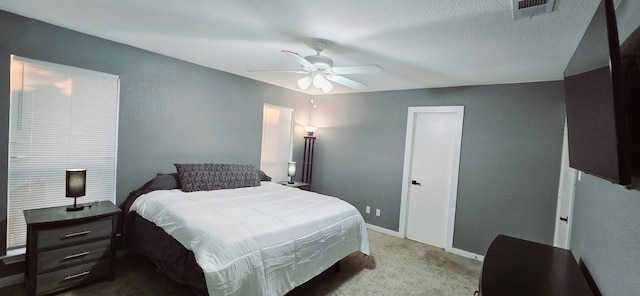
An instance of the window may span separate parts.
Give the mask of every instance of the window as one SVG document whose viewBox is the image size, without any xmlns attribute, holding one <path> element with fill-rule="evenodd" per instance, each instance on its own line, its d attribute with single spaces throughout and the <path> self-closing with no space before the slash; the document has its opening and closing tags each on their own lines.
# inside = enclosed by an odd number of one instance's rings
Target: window
<svg viewBox="0 0 640 296">
<path fill-rule="evenodd" d="M 271 177 L 273 181 L 281 181 L 288 180 L 287 171 L 288 163 L 292 158 L 293 125 L 294 121 L 293 109 L 266 104 L 265 103 L 263 111 L 263 125 L 262 138 L 261 161 L 261 170 Z"/>
<path fill-rule="evenodd" d="M 65 197 L 65 170 L 72 168 L 87 169 L 86 196 L 78 198 L 78 204 L 102 200 L 115 201 L 115 187 L 119 80 L 118 76 L 13 56 L 11 60 L 11 77 L 10 118 L 7 213 L 7 249 L 18 248 L 25 245 L 27 233 L 22 210 L 73 204 L 73 199 Z"/>
</svg>

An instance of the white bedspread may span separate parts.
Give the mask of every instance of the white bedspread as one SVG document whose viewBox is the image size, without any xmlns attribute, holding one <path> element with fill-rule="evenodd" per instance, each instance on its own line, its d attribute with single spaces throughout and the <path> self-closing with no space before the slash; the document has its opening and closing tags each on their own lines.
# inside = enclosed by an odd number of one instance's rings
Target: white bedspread
<svg viewBox="0 0 640 296">
<path fill-rule="evenodd" d="M 365 223 L 359 212 L 351 205 L 337 198 L 297 189 L 269 182 L 262 182 L 261 186 L 227 190 L 205 191 L 185 193 L 179 190 L 169 190 L 155 191 L 141 196 L 131 205 L 131 210 L 160 227 L 194 254 L 197 262 L 204 272 L 209 295 L 282 295 L 317 275 L 347 255 L 356 251 L 369 255 L 369 242 Z"/>
</svg>

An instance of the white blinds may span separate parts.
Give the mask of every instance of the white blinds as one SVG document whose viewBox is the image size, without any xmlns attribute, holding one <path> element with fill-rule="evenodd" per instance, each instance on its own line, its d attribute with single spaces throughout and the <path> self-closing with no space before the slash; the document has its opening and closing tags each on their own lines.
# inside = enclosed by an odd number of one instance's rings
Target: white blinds
<svg viewBox="0 0 640 296">
<path fill-rule="evenodd" d="M 293 109 L 266 104 L 265 103 L 263 111 L 263 127 L 262 138 L 261 161 L 261 170 L 271 177 L 273 181 L 281 181 L 288 180 L 287 171 L 288 162 L 292 159 L 293 121 L 294 117 L 293 113 Z"/>
<path fill-rule="evenodd" d="M 11 65 L 11 98 L 8 189 L 7 249 L 26 245 L 26 231 L 23 210 L 29 209 L 73 204 L 73 199 L 65 197 L 65 171 L 69 168 L 87 169 L 86 196 L 78 198 L 78 204 L 101 200 L 115 201 L 115 186 L 119 85 L 118 76 L 12 56 Z"/>
</svg>

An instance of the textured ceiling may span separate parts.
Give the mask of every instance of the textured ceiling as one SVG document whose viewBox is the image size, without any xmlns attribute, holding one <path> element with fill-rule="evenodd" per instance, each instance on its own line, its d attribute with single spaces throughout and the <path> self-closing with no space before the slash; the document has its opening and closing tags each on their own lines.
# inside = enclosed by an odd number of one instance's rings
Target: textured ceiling
<svg viewBox="0 0 640 296">
<path fill-rule="evenodd" d="M 561 80 L 563 72 L 598 4 L 599 0 L 556 0 L 553 13 L 513 21 L 511 17 L 511 0 L 418 0 L 414 1 L 358 0 L 349 1 L 341 0 L 308 1 L 296 0 L 240 0 L 230 1 L 190 0 L 1 0 L 0 9 L 74 30 L 282 87 L 294 90 L 300 74 L 252 72 L 247 70 L 298 70 L 302 68 L 294 60 L 281 53 L 283 49 L 299 53 L 304 56 L 315 54 L 310 43 L 316 38 L 327 40 L 329 44 L 323 54 L 334 60 L 334 66 L 377 64 L 384 69 L 383 73 L 350 75 L 346 77 L 370 86 L 366 91 L 374 91 Z M 353 90 L 337 85 L 331 93 L 347 93 Z M 322 93 L 312 87 L 305 92 L 312 94 Z"/>
</svg>

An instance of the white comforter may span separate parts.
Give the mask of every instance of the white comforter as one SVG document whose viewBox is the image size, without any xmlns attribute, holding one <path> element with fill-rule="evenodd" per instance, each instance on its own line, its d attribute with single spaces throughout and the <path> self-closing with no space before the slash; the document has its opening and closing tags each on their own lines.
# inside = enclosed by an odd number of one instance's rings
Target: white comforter
<svg viewBox="0 0 640 296">
<path fill-rule="evenodd" d="M 209 295 L 282 295 L 317 275 L 350 253 L 357 251 L 369 255 L 369 242 L 365 223 L 359 212 L 351 205 L 337 198 L 297 189 L 269 182 L 262 182 L 261 186 L 236 189 L 185 193 L 179 190 L 155 191 L 141 196 L 131 205 L 131 210 L 160 227 L 194 254 L 197 262 L 204 272 Z"/>
</svg>

